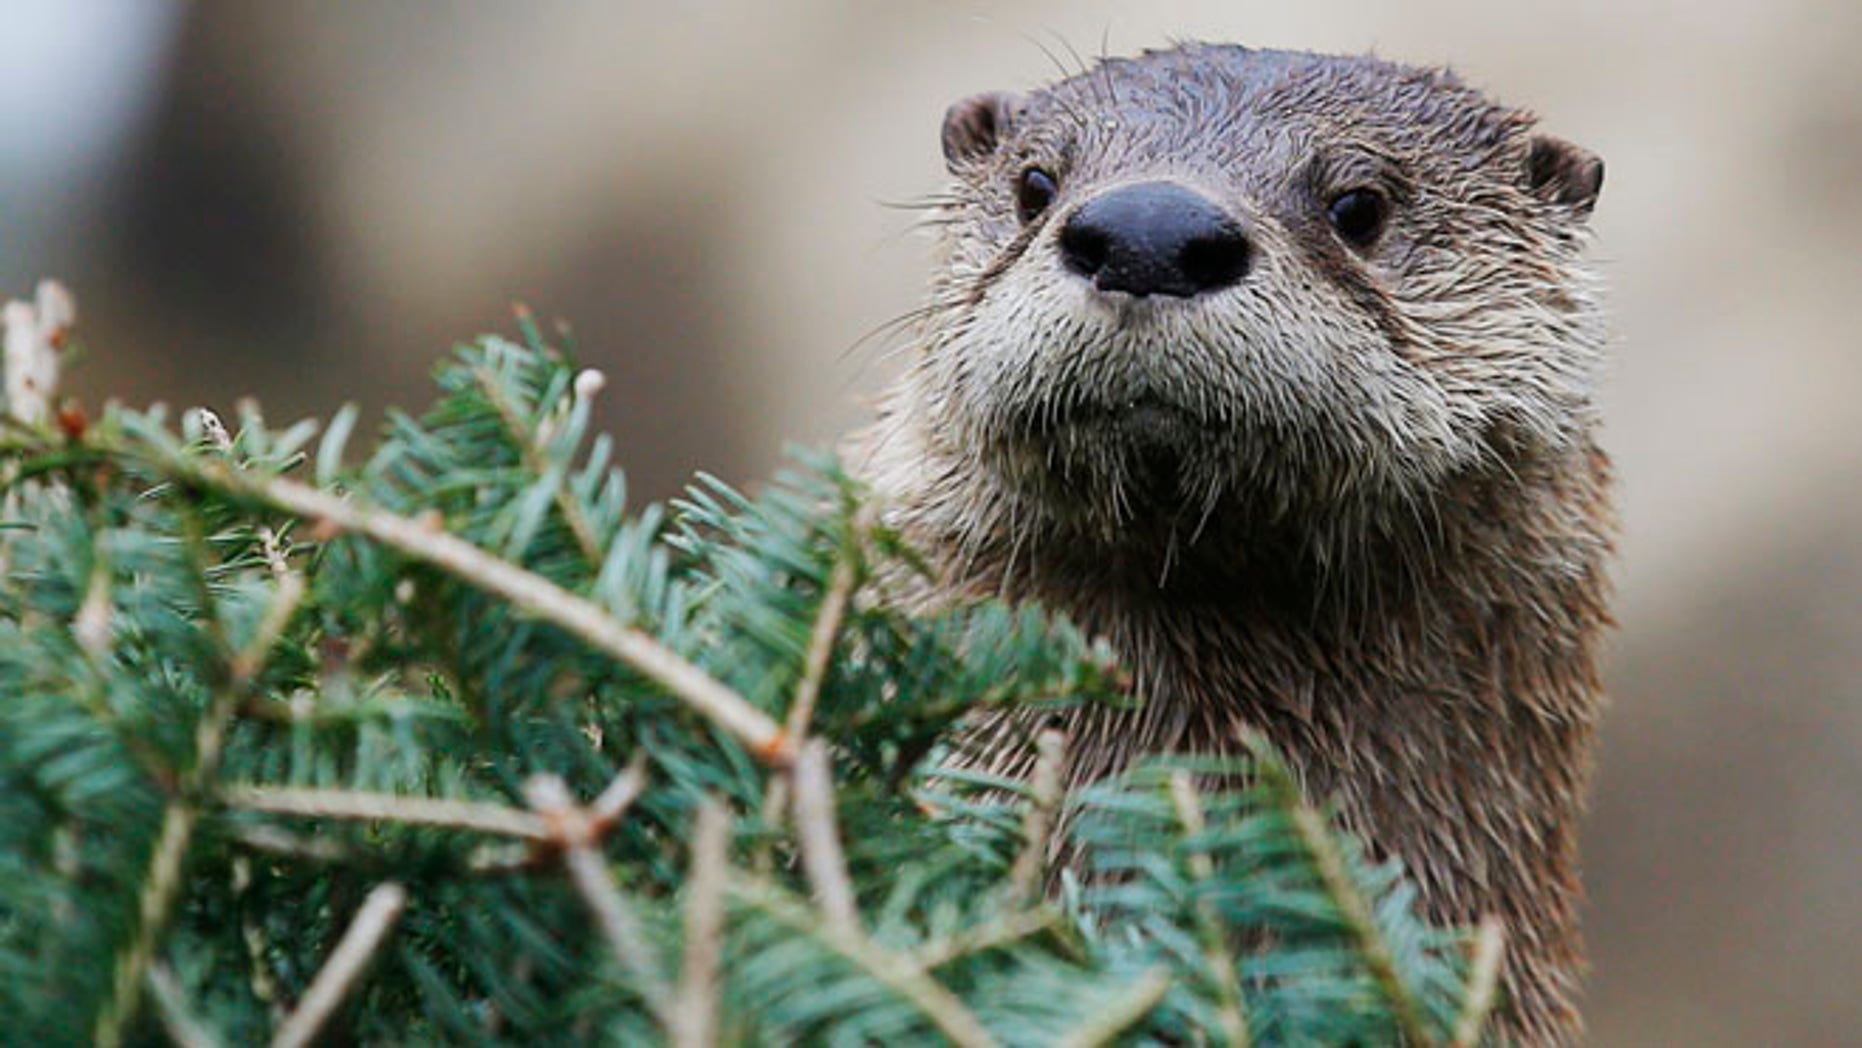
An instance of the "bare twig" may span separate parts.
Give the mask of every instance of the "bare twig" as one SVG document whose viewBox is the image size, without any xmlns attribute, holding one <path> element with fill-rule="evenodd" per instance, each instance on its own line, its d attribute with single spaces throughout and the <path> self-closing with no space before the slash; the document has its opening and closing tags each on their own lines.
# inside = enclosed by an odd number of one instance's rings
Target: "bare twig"
<svg viewBox="0 0 1862 1048">
<path fill-rule="evenodd" d="M 587 812 L 575 805 L 562 779 L 552 775 L 538 775 L 525 784 L 526 798 L 548 827 L 549 837 L 563 847 L 563 860 L 573 884 L 596 919 L 597 925 L 623 969 L 633 976 L 647 1002 L 665 1028 L 671 1024 L 671 995 L 636 914 L 613 882 L 597 845 L 596 829 Z"/>
<path fill-rule="evenodd" d="M 1500 972 L 1504 958 L 1505 932 L 1504 925 L 1498 917 L 1489 915 L 1480 922 L 1473 946 L 1466 992 L 1457 1020 L 1451 1044 L 1452 1048 L 1474 1048 L 1497 1001 Z"/>
<path fill-rule="evenodd" d="M 1073 1029 L 1054 1042 L 1057 1048 L 1090 1048 L 1112 1042 L 1156 1007 L 1170 989 L 1170 979 L 1164 971 L 1151 971 Z"/>
<path fill-rule="evenodd" d="M 629 763 L 608 785 L 589 808 L 589 815 L 596 823 L 599 830 L 615 824 L 643 793 L 647 784 L 647 766 L 645 753 L 637 753 Z"/>
<path fill-rule="evenodd" d="M 298 1048 L 310 1044 L 359 979 L 387 936 L 393 929 L 406 903 L 408 893 L 398 883 L 386 882 L 373 889 L 304 995 L 297 1008 L 278 1029 L 272 1042 L 273 1048 Z"/>
<path fill-rule="evenodd" d="M 850 934 L 859 934 L 859 916 L 838 833 L 826 742 L 816 739 L 806 743 L 791 770 L 794 796 L 794 821 L 803 864 L 827 924 L 835 930 Z"/>
<path fill-rule="evenodd" d="M 771 717 L 646 633 L 624 625 L 597 604 L 428 524 L 384 511 L 360 507 L 334 495 L 292 480 L 243 472 L 206 460 L 167 458 L 155 463 L 159 468 L 317 523 L 322 528 L 353 532 L 432 565 L 488 593 L 504 598 L 519 610 L 554 625 L 635 668 L 745 744 L 761 760 L 780 768 L 793 758 L 792 740 Z"/>
<path fill-rule="evenodd" d="M 244 785 L 224 787 L 220 795 L 229 806 L 274 814 L 370 821 L 386 821 L 475 831 L 538 841 L 550 839 L 550 832 L 544 821 L 535 814 L 497 804 L 341 790 L 308 789 Z"/>
<path fill-rule="evenodd" d="M 1206 899 L 1198 899 L 1194 908 L 1196 921 L 1220 1005 L 1217 1018 L 1226 1044 L 1243 1048 L 1253 1042 L 1238 970 L 1227 944 L 1225 932 L 1213 908 Z M 1206 832 L 1207 824 L 1199 797 L 1189 772 L 1178 770 L 1170 776 L 1170 791 L 1179 821 L 1188 836 L 1194 837 Z M 1214 863 L 1206 851 L 1194 849 L 1187 860 L 1190 873 L 1200 888 L 1214 879 Z"/>
<path fill-rule="evenodd" d="M 1010 871 L 1009 882 L 1011 897 L 1017 904 L 1027 904 L 1036 898 L 1041 877 L 1047 866 L 1055 815 L 1063 795 L 1062 782 L 1065 757 L 1065 737 L 1058 729 L 1048 728 L 1037 735 L 1037 755 L 1030 781 L 1031 802 L 1023 821 L 1023 845 Z"/>
<path fill-rule="evenodd" d="M 306 585 L 302 576 L 288 570 L 278 576 L 277 592 L 250 643 L 233 657 L 230 669 L 236 686 L 243 689 L 257 678 L 306 594 Z"/>
<path fill-rule="evenodd" d="M 718 1041 L 718 971 L 722 950 L 722 936 L 725 917 L 724 893 L 729 873 L 730 818 L 724 807 L 709 798 L 699 806 L 693 829 L 692 860 L 686 883 L 684 952 L 682 968 L 673 1017 L 672 1042 L 681 1048 L 707 1048 Z"/>
<path fill-rule="evenodd" d="M 979 1048 L 996 1044 L 994 1038 L 964 1003 L 908 957 L 882 950 L 855 929 L 842 928 L 819 920 L 817 914 L 768 883 L 734 875 L 729 886 L 733 895 L 793 930 L 810 936 L 913 1004 L 947 1039 L 964 1048 Z"/>
<path fill-rule="evenodd" d="M 785 726 L 790 737 L 799 740 L 809 732 L 814 709 L 831 662 L 833 650 L 858 574 L 855 556 L 852 551 L 844 551 L 836 562 L 815 621 L 804 663 L 804 671 L 788 713 Z"/>
<path fill-rule="evenodd" d="M 151 963 L 146 976 L 147 987 L 156 1006 L 156 1014 L 170 1040 L 180 1048 L 214 1048 L 220 1043 L 199 1020 L 187 1003 L 185 991 L 167 964 Z"/>
</svg>

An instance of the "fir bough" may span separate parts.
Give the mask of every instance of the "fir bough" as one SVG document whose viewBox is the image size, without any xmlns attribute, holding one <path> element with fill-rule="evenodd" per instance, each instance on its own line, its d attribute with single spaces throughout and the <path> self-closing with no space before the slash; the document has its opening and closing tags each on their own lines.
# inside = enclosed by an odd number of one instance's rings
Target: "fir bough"
<svg viewBox="0 0 1862 1048">
<path fill-rule="evenodd" d="M 916 619 L 889 608 L 875 579 L 918 569 L 830 459 L 813 456 L 752 500 L 707 480 L 671 509 L 630 511 L 610 440 L 587 433 L 600 376 L 578 370 L 525 320 L 522 344 L 491 337 L 461 349 L 438 373 L 443 397 L 423 418 L 394 414 L 366 457 L 348 453 L 356 415 L 274 431 L 249 407 L 231 434 L 209 415 L 111 410 L 94 423 L 14 424 L 5 432 L 0 629 L 0 1028 L 13 1043 L 296 1043 L 338 1031 L 354 1041 L 714 1043 L 1474 1043 L 1492 999 L 1498 937 L 1428 927 L 1397 869 L 1377 865 L 1301 798 L 1285 769 L 1263 749 L 1246 766 L 1161 762 L 1065 799 L 1039 771 L 1032 786 L 938 772 L 963 715 L 983 704 L 1127 701 L 1106 652 L 1036 610 L 987 605 Z M 1043 737 L 1045 771 L 1064 758 L 1064 739 Z"/>
</svg>

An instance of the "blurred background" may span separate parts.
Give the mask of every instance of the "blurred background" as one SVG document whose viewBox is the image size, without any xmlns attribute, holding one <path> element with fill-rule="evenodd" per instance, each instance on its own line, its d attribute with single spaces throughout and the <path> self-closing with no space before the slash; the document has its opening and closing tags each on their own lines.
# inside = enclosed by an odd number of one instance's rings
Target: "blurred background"
<svg viewBox="0 0 1862 1048">
<path fill-rule="evenodd" d="M 1508 3 L 1002 2 L 391 3 L 7 0 L 0 77 L 0 293 L 24 297 L 38 275 L 59 275 L 78 292 L 87 359 L 69 385 L 90 404 L 108 395 L 228 408 L 245 393 L 261 397 L 273 419 L 427 401 L 426 371 L 455 338 L 509 328 L 511 300 L 574 323 L 586 360 L 608 371 L 607 418 L 640 496 L 666 497 L 697 467 L 749 484 L 775 467 L 785 441 L 824 443 L 862 419 L 861 401 L 896 365 L 897 341 L 864 336 L 918 303 L 929 252 L 903 203 L 939 190 L 938 122 L 947 103 L 981 89 L 1038 87 L 1072 56 L 1202 38 L 1444 63 L 1606 158 L 1609 177 L 1593 222 L 1617 337 L 1606 403 L 1625 516 L 1611 713 L 1587 845 L 1595 1044 L 1853 1044 L 1862 1025 L 1862 360 L 1854 316 L 1862 301 L 1862 6 L 1848 0 Z"/>
</svg>

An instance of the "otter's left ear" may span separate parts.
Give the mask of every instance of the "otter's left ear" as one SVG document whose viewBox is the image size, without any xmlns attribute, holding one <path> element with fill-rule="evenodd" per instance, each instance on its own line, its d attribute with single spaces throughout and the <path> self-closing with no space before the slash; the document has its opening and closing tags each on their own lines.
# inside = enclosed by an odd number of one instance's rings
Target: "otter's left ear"
<svg viewBox="0 0 1862 1048">
<path fill-rule="evenodd" d="M 1533 194 L 1548 202 L 1571 207 L 1580 219 L 1588 216 L 1594 206 L 1602 185 L 1604 169 L 1603 161 L 1593 153 L 1564 139 L 1541 133 L 1532 135 L 1525 162 L 1525 186 Z"/>
<path fill-rule="evenodd" d="M 993 153 L 1003 135 L 1017 101 L 1015 97 L 1006 93 L 993 92 L 972 96 L 950 106 L 945 116 L 941 133 L 942 149 L 952 173 Z"/>
</svg>

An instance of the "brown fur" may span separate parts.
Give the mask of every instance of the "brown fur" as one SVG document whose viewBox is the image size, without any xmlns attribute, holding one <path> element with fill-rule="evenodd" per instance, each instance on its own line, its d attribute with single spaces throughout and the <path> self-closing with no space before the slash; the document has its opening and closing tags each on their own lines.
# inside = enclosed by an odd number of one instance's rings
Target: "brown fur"
<svg viewBox="0 0 1862 1048">
<path fill-rule="evenodd" d="M 913 364 L 854 451 L 896 525 L 934 555 L 944 574 L 936 601 L 999 594 L 1042 601 L 1107 636 L 1132 669 L 1144 703 L 1137 711 L 1080 710 L 1070 724 L 1074 785 L 1114 772 L 1145 752 L 1232 752 L 1241 726 L 1259 729 L 1289 757 L 1313 796 L 1334 799 L 1348 825 L 1408 866 L 1436 920 L 1505 919 L 1510 938 L 1501 1033 L 1531 1043 L 1570 1042 L 1581 1030 L 1574 1004 L 1582 967 L 1576 837 L 1601 699 L 1595 663 L 1608 616 L 1609 463 L 1594 441 L 1593 387 L 1602 337 L 1579 253 L 1602 167 L 1581 149 L 1533 131 L 1530 115 L 1493 104 L 1449 75 L 1380 61 L 1193 45 L 1102 65 L 1031 96 L 984 95 L 952 108 L 944 139 L 956 183 L 941 216 L 943 258 Z M 1257 260 L 1238 286 L 1178 300 L 1100 294 L 1056 262 L 1055 232 L 1070 212 L 1105 187 L 1161 177 L 1192 187 L 1245 223 Z M 1369 183 L 1394 202 L 1388 228 L 1369 249 L 1345 245 L 1326 224 L 1328 195 Z M 978 727 L 975 761 L 1017 774 L 1031 761 L 1028 725 L 1008 716 Z M 1030 165 L 1052 173 L 1061 191 L 1044 213 L 1025 223 L 1016 214 L 1014 180 Z"/>
</svg>

